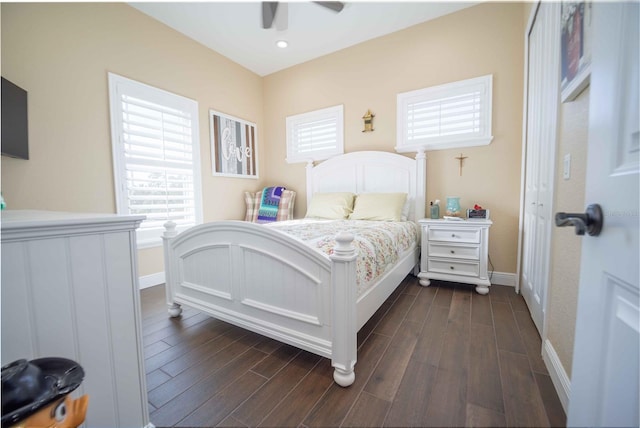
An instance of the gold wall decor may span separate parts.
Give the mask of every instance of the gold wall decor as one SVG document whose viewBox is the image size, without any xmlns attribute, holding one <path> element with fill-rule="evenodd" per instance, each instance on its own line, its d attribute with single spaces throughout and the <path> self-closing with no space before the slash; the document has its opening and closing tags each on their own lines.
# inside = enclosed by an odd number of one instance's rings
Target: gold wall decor
<svg viewBox="0 0 640 428">
<path fill-rule="evenodd" d="M 457 159 L 459 162 L 459 174 L 461 177 L 462 173 L 463 161 L 468 157 L 463 155 L 461 152 L 460 156 L 454 158 Z"/>
<path fill-rule="evenodd" d="M 364 128 L 362 132 L 369 132 L 374 131 L 373 126 L 373 119 L 375 115 L 371 113 L 372 112 L 368 109 L 366 114 L 362 117 L 364 121 Z"/>
</svg>

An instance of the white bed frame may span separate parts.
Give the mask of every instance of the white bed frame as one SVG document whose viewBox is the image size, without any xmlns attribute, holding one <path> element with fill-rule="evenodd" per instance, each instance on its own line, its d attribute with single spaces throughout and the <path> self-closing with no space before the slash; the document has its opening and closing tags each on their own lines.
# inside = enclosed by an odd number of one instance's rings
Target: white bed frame
<svg viewBox="0 0 640 428">
<path fill-rule="evenodd" d="M 361 296 L 357 296 L 355 267 L 356 252 L 352 244 L 353 234 L 347 233 L 338 234 L 334 253 L 329 259 L 295 239 L 266 227 L 244 221 L 222 221 L 203 224 L 177 234 L 173 221 L 165 225 L 164 246 L 167 299 L 170 316 L 180 316 L 182 305 L 190 306 L 219 319 L 331 359 L 336 383 L 349 387 L 355 380 L 354 368 L 357 358 L 357 332 L 404 279 L 419 263 L 420 248 L 418 243 L 402 255 L 394 268 L 388 271 Z M 410 220 L 416 221 L 425 215 L 426 158 L 424 152 L 419 152 L 414 160 L 394 153 L 368 151 L 351 153 L 328 159 L 317 166 L 307 165 L 307 204 L 315 192 L 349 191 L 354 193 L 373 192 L 407 192 L 410 200 Z"/>
</svg>

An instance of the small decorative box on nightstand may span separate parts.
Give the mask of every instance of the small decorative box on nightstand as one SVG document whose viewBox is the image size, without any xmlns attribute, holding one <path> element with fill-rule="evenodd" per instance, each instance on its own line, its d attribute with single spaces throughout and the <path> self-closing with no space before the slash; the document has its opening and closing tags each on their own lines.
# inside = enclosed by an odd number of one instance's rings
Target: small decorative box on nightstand
<svg viewBox="0 0 640 428">
<path fill-rule="evenodd" d="M 419 219 L 422 231 L 421 266 L 419 276 L 421 285 L 428 286 L 431 279 L 441 280 L 465 283 L 476 285 L 476 291 L 480 294 L 488 294 L 490 285 L 488 274 L 488 253 L 489 229 L 492 224 L 492 220 L 480 219 L 462 220 L 458 221 L 439 219 Z"/>
</svg>

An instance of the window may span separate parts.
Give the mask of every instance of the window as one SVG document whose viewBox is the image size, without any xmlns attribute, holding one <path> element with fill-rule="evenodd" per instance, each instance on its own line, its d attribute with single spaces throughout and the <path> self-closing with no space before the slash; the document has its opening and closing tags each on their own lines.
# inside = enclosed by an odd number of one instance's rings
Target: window
<svg viewBox="0 0 640 428">
<path fill-rule="evenodd" d="M 146 215 L 137 232 L 138 247 L 160 246 L 164 222 L 171 220 L 176 223 L 179 231 L 202 222 L 198 106 L 197 102 L 114 74 L 109 73 L 111 125 L 117 210 L 119 214 Z"/>
<path fill-rule="evenodd" d="M 287 162 L 291 163 L 323 160 L 344 152 L 343 135 L 343 105 L 336 106 L 292 116 L 286 117 L 287 137 Z"/>
<path fill-rule="evenodd" d="M 415 151 L 419 149 L 430 150 L 485 145 L 491 143 L 492 81 L 492 74 L 481 77 L 398 94 L 397 99 L 397 120 L 398 132 L 396 148 L 398 152 Z"/>
</svg>

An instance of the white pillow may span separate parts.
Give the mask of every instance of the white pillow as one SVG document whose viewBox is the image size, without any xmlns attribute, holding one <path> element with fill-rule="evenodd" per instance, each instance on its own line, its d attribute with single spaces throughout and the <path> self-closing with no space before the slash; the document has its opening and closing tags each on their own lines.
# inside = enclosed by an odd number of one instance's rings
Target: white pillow
<svg viewBox="0 0 640 428">
<path fill-rule="evenodd" d="M 305 218 L 343 219 L 347 219 L 352 212 L 355 195 L 356 194 L 348 192 L 338 192 L 334 193 L 318 193 L 314 194 L 306 214 Z"/>
<path fill-rule="evenodd" d="M 407 197 L 402 209 L 401 214 L 401 221 L 407 221 L 409 217 L 410 205 L 411 200 Z"/>
<path fill-rule="evenodd" d="M 402 211 L 407 197 L 407 193 L 364 193 L 357 196 L 355 202 L 353 212 L 348 219 L 359 220 L 371 220 L 394 221 L 401 221 L 402 217 Z"/>
</svg>

